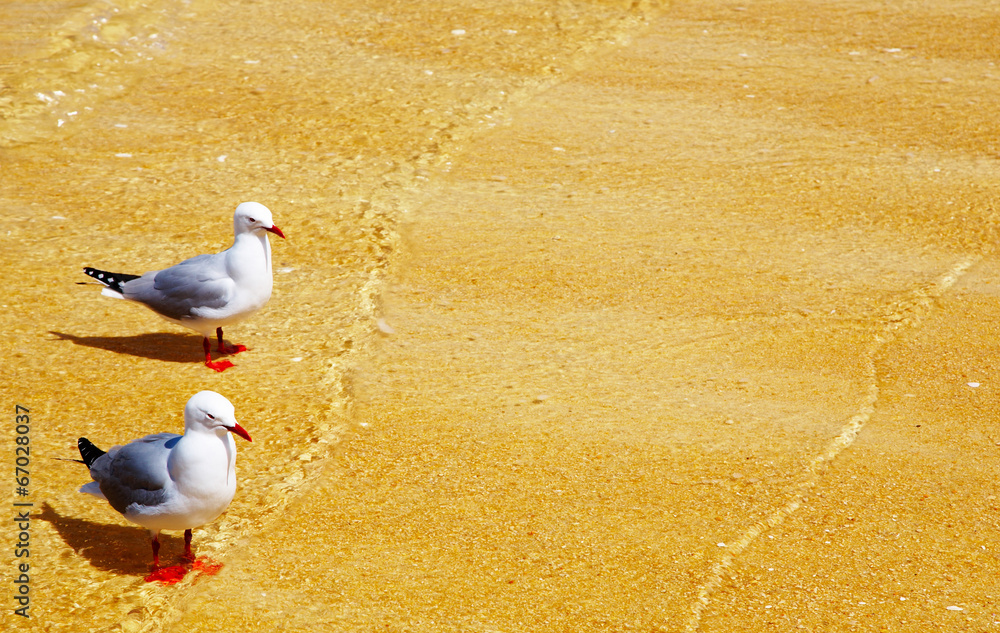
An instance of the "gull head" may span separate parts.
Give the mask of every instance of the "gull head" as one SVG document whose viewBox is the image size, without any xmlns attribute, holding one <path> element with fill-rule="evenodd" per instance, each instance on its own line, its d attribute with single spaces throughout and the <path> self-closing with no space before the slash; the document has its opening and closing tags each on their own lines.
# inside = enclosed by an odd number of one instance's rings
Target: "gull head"
<svg viewBox="0 0 1000 633">
<path fill-rule="evenodd" d="M 244 202 L 237 206 L 234 216 L 234 235 L 245 233 L 264 231 L 270 232 L 284 238 L 284 234 L 273 222 L 271 211 L 262 204 L 254 202 Z"/>
<path fill-rule="evenodd" d="M 205 431 L 212 432 L 220 435 L 225 432 L 230 432 L 252 442 L 250 434 L 238 424 L 235 418 L 235 410 L 230 401 L 223 396 L 213 391 L 202 391 L 189 398 L 184 410 L 185 424 L 185 430 Z"/>
</svg>

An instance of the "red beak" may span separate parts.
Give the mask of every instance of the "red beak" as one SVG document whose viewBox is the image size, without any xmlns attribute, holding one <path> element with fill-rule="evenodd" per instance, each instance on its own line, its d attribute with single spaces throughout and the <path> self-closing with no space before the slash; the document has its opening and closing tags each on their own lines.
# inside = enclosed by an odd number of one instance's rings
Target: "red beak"
<svg viewBox="0 0 1000 633">
<path fill-rule="evenodd" d="M 276 226 L 277 225 L 272 225 L 272 227 L 266 229 L 266 230 L 275 234 L 281 237 L 281 238 L 285 238 L 285 236 L 281 230 L 281 229 Z"/>
<path fill-rule="evenodd" d="M 237 423 L 233 427 L 227 428 L 230 432 L 239 436 L 243 438 L 248 441 L 253 442 L 248 432 L 242 427 Z"/>
</svg>

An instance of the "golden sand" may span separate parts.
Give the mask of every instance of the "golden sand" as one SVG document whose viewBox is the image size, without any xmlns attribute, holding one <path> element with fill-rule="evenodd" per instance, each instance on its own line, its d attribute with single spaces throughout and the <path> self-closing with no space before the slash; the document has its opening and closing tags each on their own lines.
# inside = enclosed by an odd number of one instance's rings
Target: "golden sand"
<svg viewBox="0 0 1000 633">
<path fill-rule="evenodd" d="M 784 631 L 789 630 L 986 631 L 1000 626 L 996 481 L 1000 444 L 995 418 L 1000 267 L 994 254 L 997 215 L 1000 13 L 965 3 L 699 2 L 668 6 L 620 3 L 292 3 L 199 5 L 168 30 L 150 71 L 62 127 L 36 113 L 8 119 L 0 199 L 4 226 L 6 402 L 31 407 L 33 452 L 32 617 L 27 624 L 5 608 L 3 626 L 50 631 Z M 177 586 L 143 583 L 150 556 L 144 531 L 74 489 L 87 480 L 82 467 L 46 458 L 72 457 L 79 434 L 102 445 L 181 426 L 180 410 L 191 393 L 210 387 L 229 397 L 255 442 L 239 446 L 237 498 L 222 520 L 195 531 L 195 548 L 225 565 L 217 577 L 190 575 Z M 229 245 L 231 209 L 247 198 L 268 204 L 289 240 L 274 242 L 275 294 L 263 312 L 226 333 L 252 349 L 219 376 L 199 364 L 199 338 L 79 285 L 83 264 L 140 272 Z M 179 537 L 164 544 L 166 557 L 180 554 Z M 3 444 L 13 447 L 13 414 Z"/>
</svg>

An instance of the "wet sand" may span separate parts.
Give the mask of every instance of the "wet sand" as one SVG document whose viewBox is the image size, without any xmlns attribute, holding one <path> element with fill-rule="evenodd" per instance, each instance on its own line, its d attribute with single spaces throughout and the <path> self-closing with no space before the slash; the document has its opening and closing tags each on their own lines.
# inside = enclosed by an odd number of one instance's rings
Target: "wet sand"
<svg viewBox="0 0 1000 633">
<path fill-rule="evenodd" d="M 241 4 L 243 28 L 274 26 L 272 46 L 215 37 L 232 27 L 226 10 L 203 8 L 157 63 L 167 70 L 106 102 L 72 135 L 4 150 L 3 210 L 10 242 L 3 265 L 34 281 L 9 296 L 2 351 L 17 375 L 8 399 L 31 403 L 39 455 L 71 456 L 77 433 L 108 443 L 177 426 L 184 400 L 197 389 L 213 388 L 232 398 L 255 443 L 240 446 L 238 498 L 221 521 L 196 532 L 196 549 L 226 564 L 217 577 L 191 575 L 176 587 L 143 584 L 149 554 L 143 532 L 73 490 L 86 479 L 72 464 L 38 460 L 32 498 L 39 502 L 35 628 L 135 631 L 308 630 L 705 630 L 989 630 L 999 627 L 996 478 L 1000 456 L 994 413 L 999 270 L 993 247 L 997 215 L 998 15 L 957 3 L 892 8 L 868 3 L 701 3 L 685 8 L 568 3 L 540 17 L 536 7 L 479 4 L 459 20 L 448 5 L 319 12 Z M 228 336 L 253 348 L 218 377 L 198 364 L 198 338 L 73 284 L 78 267 L 115 261 L 141 269 L 228 244 L 231 209 L 242 198 L 267 203 L 290 239 L 273 245 L 277 273 L 271 305 Z"/>
</svg>

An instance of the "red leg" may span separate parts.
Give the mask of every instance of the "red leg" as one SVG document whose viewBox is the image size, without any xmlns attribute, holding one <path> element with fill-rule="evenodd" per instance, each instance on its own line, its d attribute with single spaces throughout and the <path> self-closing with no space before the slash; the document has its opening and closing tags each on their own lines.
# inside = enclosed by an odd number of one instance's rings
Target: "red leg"
<svg viewBox="0 0 1000 633">
<path fill-rule="evenodd" d="M 184 535 L 185 547 L 184 554 L 184 558 L 188 560 L 193 561 L 195 557 L 194 556 L 191 549 L 192 533 L 192 529 L 186 529 Z"/>
<path fill-rule="evenodd" d="M 231 362 L 227 360 L 222 360 L 213 362 L 211 358 L 211 348 L 209 339 L 206 336 L 203 340 L 203 347 L 205 354 L 206 360 L 205 362 L 206 366 L 217 372 L 221 372 L 233 366 Z M 221 327 L 219 331 L 221 335 Z"/>
<path fill-rule="evenodd" d="M 244 345 L 232 345 L 228 346 L 224 344 L 222 327 L 218 327 L 216 332 L 218 344 L 217 349 L 220 354 L 233 355 L 248 350 Z"/>
<path fill-rule="evenodd" d="M 158 534 L 155 534 L 152 538 L 151 543 L 153 554 L 153 563 L 154 571 L 159 568 L 160 564 L 159 559 L 159 554 L 160 544 L 158 540 Z"/>
<path fill-rule="evenodd" d="M 174 565 L 166 567 L 160 567 L 159 560 L 159 555 L 160 544 L 158 538 L 158 532 L 154 533 L 151 541 L 153 550 L 154 560 L 153 568 L 151 573 L 145 577 L 145 582 L 161 582 L 167 584 L 174 584 L 180 581 L 184 577 L 188 570 L 183 565 Z"/>
</svg>

